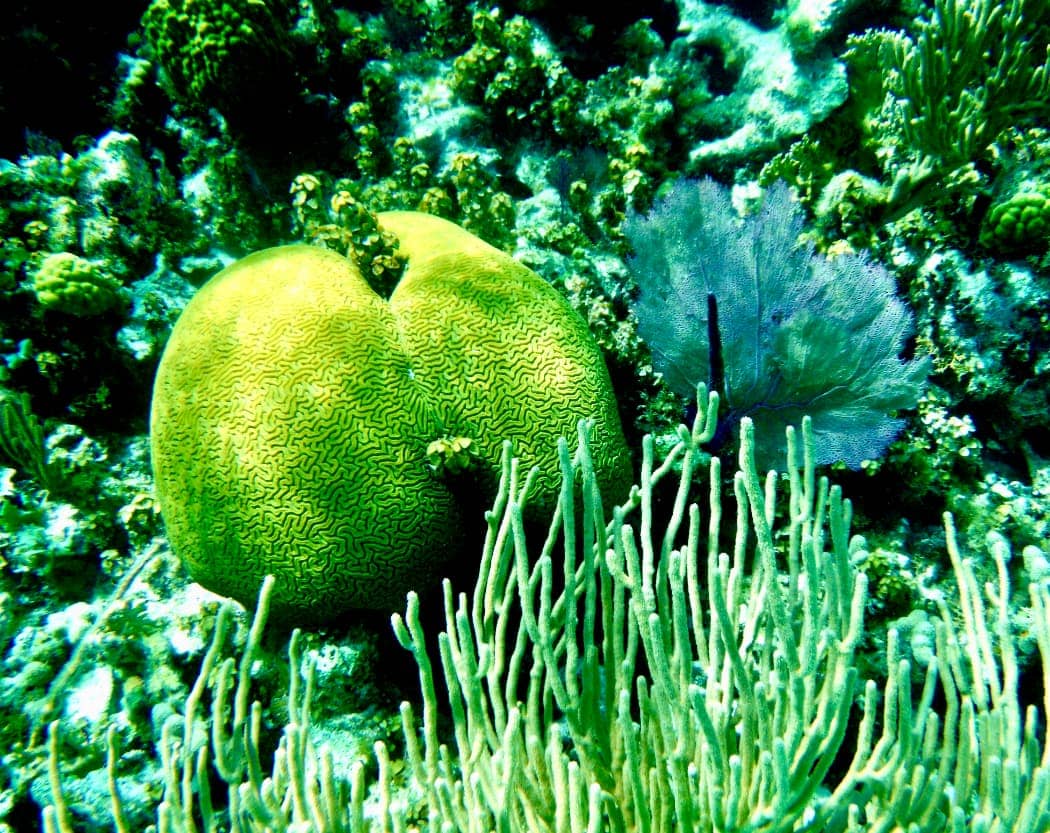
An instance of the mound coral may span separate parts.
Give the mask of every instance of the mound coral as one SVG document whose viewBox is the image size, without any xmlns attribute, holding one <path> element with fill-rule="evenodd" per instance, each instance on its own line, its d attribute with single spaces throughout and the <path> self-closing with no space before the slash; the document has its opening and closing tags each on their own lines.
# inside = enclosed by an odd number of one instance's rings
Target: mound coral
<svg viewBox="0 0 1050 833">
<path fill-rule="evenodd" d="M 143 29 L 150 52 L 164 72 L 172 92 L 180 101 L 201 108 L 216 107 L 228 117 L 250 118 L 252 107 L 271 104 L 290 89 L 290 48 L 286 34 L 268 0 L 249 0 L 243 3 L 230 3 L 219 0 L 153 0 L 143 17 Z"/>
<path fill-rule="evenodd" d="M 455 554 L 462 536 L 463 480 L 433 472 L 428 447 L 443 437 L 469 438 L 478 463 L 468 485 L 494 492 L 503 440 L 513 439 L 525 464 L 539 466 L 533 505 L 546 512 L 556 503 L 562 478 L 554 449 L 558 436 L 571 436 L 580 417 L 594 418 L 596 471 L 612 499 L 622 495 L 631 473 L 607 370 L 585 324 L 562 297 L 534 273 L 450 222 L 415 212 L 379 213 L 381 227 L 397 235 L 407 268 L 388 302 L 376 293 L 350 258 L 309 245 L 280 247 L 253 254 L 220 272 L 192 299 L 177 323 L 158 370 L 152 409 L 151 436 L 157 490 L 172 546 L 200 584 L 248 603 L 267 573 L 275 574 L 276 613 L 299 622 L 324 620 L 352 608 L 391 609 L 402 606 L 407 589 L 424 587 Z"/>
<path fill-rule="evenodd" d="M 68 252 L 47 255 L 34 277 L 33 290 L 40 304 L 46 309 L 78 316 L 96 316 L 126 305 L 127 299 L 118 280 L 106 274 L 95 263 Z"/>
<path fill-rule="evenodd" d="M 1047 239 L 1050 234 L 1050 186 L 1024 188 L 1007 199 L 993 204 L 986 215 L 981 236 L 982 243 L 1004 253 L 1027 252 L 1039 253 L 1047 248 Z"/>
</svg>

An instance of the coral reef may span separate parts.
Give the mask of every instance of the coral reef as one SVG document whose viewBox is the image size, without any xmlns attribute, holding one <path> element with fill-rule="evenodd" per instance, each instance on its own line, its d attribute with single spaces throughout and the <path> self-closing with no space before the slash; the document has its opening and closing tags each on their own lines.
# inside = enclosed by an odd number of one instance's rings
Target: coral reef
<svg viewBox="0 0 1050 833">
<path fill-rule="evenodd" d="M 291 48 L 288 35 L 269 0 L 252 0 L 239 4 L 207 0 L 153 0 L 143 17 L 143 32 L 152 54 L 162 69 L 174 95 L 179 99 L 198 108 L 216 107 L 230 118 L 258 123 L 259 115 L 254 109 L 280 103 L 281 94 L 290 90 Z"/>
<path fill-rule="evenodd" d="M 671 49 L 693 50 L 712 49 L 718 51 L 732 79 L 730 88 L 705 108 L 704 122 L 708 130 L 717 130 L 718 137 L 699 142 L 689 152 L 689 161 L 695 166 L 731 163 L 800 135 L 847 100 L 846 67 L 827 50 L 814 48 L 818 28 L 829 26 L 828 20 L 809 22 L 810 37 L 799 39 L 803 20 L 799 9 L 777 28 L 764 31 L 746 19 L 733 14 L 731 7 L 697 0 L 682 0 L 680 4 L 682 38 Z"/>
<path fill-rule="evenodd" d="M 538 827 L 661 825 L 722 807 L 725 823 L 957 831 L 1042 824 L 1021 784 L 1046 743 L 1043 725 L 1027 724 L 1011 691 L 1043 687 L 1041 590 L 1050 572 L 1050 250 L 1046 227 L 1050 172 L 1050 7 L 1042 0 L 784 0 L 591 5 L 583 0 L 378 0 L 360 5 L 311 0 L 120 0 L 105 7 L 15 3 L 0 38 L 0 241 L 0 748 L 0 833 L 41 829 L 40 807 L 52 829 L 114 830 L 114 784 L 125 829 L 232 827 L 225 800 L 254 802 L 240 822 L 319 828 L 338 791 L 352 793 L 350 825 L 379 829 L 496 826 L 487 797 Z M 551 507 L 579 536 L 609 524 L 559 493 L 574 461 L 551 453 L 522 508 L 481 516 L 498 484 L 501 441 L 516 425 L 463 425 L 448 407 L 410 448 L 419 483 L 469 492 L 446 516 L 467 556 L 438 569 L 454 582 L 446 604 L 424 597 L 407 637 L 434 680 L 422 711 L 385 618 L 365 610 L 298 635 L 289 669 L 285 631 L 250 640 L 242 613 L 225 623 L 206 662 L 222 600 L 197 585 L 171 549 L 154 489 L 147 429 L 152 379 L 178 316 L 213 275 L 254 251 L 289 244 L 316 244 L 313 257 L 349 258 L 384 298 L 407 278 L 384 212 L 420 211 L 451 221 L 538 275 L 537 291 L 580 314 L 608 371 L 629 454 L 663 460 L 593 564 L 595 597 L 631 625 L 622 645 L 640 644 L 644 684 L 602 653 L 616 615 L 599 618 L 588 641 L 586 571 L 563 577 L 566 539 L 534 538 Z M 788 715 L 797 674 L 780 671 L 792 642 L 770 614 L 774 589 L 748 547 L 758 520 L 707 536 L 667 535 L 669 516 L 693 503 L 744 513 L 753 504 L 727 470 L 697 476 L 715 446 L 726 449 L 739 378 L 722 399 L 726 426 L 700 451 L 681 446 L 693 406 L 672 390 L 673 374 L 640 337 L 705 308 L 685 299 L 641 311 L 652 276 L 631 262 L 634 232 L 684 177 L 713 176 L 726 190 L 727 251 L 746 250 L 752 223 L 776 224 L 758 242 L 801 234 L 800 247 L 763 275 L 764 298 L 794 287 L 804 258 L 848 281 L 867 274 L 915 327 L 884 352 L 900 362 L 931 359 L 924 392 L 883 409 L 879 444 L 827 466 L 851 496 L 852 548 L 800 517 L 808 499 L 788 505 L 792 468 L 767 482 L 780 582 L 808 623 L 836 599 L 858 570 L 868 576 L 864 630 L 851 657 L 856 674 L 885 695 L 883 762 L 848 780 L 869 691 L 851 688 L 854 709 L 833 767 L 791 780 L 780 753 L 813 751 L 804 731 L 770 746 L 764 713 Z M 731 679 L 719 702 L 742 723 L 712 723 L 729 762 L 692 756 L 694 711 L 675 708 L 659 647 L 705 694 Z M 856 294 L 836 342 L 799 325 L 783 339 L 859 381 L 869 354 L 856 348 L 871 298 Z M 434 333 L 460 365 L 397 368 L 481 411 L 462 366 L 478 333 L 496 339 L 511 328 L 473 325 L 461 340 Z M 537 372 L 501 385 L 532 425 L 558 374 Z M 670 738 L 674 735 L 625 787 L 606 766 L 631 740 Z M 755 431 L 756 466 L 781 464 L 783 425 L 802 412 Z M 716 664 L 734 627 L 746 636 L 735 656 L 776 681 Z M 618 559 L 630 526 L 653 573 L 632 574 Z M 363 483 L 382 482 L 406 459 L 379 456 L 355 469 Z M 792 210 L 772 216 L 758 204 L 779 179 L 791 187 Z M 460 608 L 487 531 L 494 563 Z M 794 534 L 812 534 L 816 564 L 789 564 Z M 698 612 L 688 648 L 673 615 L 685 596 Z M 447 322 L 462 310 L 442 295 L 415 312 Z M 1003 754 L 966 773 L 967 738 Z M 576 426 L 566 419 L 522 457 L 533 460 Z M 916 729 L 930 709 L 961 727 L 953 745 L 941 725 Z M 747 606 L 718 614 L 721 565 L 733 565 L 724 595 Z M 805 788 L 786 811 L 768 777 Z M 685 554 L 700 570 L 678 586 L 671 565 Z M 259 755 L 200 762 L 244 741 Z M 832 454 L 813 405 L 814 455 Z M 396 703 L 407 696 L 420 718 L 403 731 Z M 997 725 L 1015 726 L 1020 748 L 988 733 Z M 535 764 L 518 770 L 503 738 Z M 843 517 L 818 491 L 814 511 Z M 570 612 L 568 587 L 583 594 L 576 620 Z M 890 772 L 929 789 L 898 790 Z M 851 426 L 871 439 L 871 412 Z M 968 705 L 947 711 L 954 684 Z M 909 664 L 915 709 L 898 658 Z M 825 711 L 810 725 L 837 726 Z"/>
<path fill-rule="evenodd" d="M 503 22 L 498 8 L 476 12 L 471 23 L 475 43 L 452 63 L 451 86 L 466 102 L 480 106 L 490 117 L 487 121 L 490 128 L 500 132 L 517 130 L 540 131 L 547 129 L 559 132 L 563 125 L 572 119 L 574 104 L 582 92 L 582 85 L 559 60 L 544 32 L 523 16 L 516 15 Z"/>
<path fill-rule="evenodd" d="M 882 40 L 882 47 L 892 51 L 891 64 L 895 70 L 887 75 L 885 83 L 894 103 L 888 114 L 908 145 L 945 167 L 968 165 L 1006 129 L 1028 114 L 1046 116 L 1050 94 L 1050 50 L 1045 47 L 1050 28 L 1050 10 L 1038 0 L 1015 0 L 1007 5 L 986 1 L 936 0 L 931 16 L 920 21 L 915 35 L 887 32 L 871 35 Z"/>
</svg>

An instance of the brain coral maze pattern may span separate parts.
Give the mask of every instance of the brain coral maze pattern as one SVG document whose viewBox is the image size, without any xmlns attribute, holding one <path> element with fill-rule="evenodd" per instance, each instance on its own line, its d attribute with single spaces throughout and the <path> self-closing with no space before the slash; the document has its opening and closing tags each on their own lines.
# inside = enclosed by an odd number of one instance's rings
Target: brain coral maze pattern
<svg viewBox="0 0 1050 833">
<path fill-rule="evenodd" d="M 494 484 L 503 440 L 511 438 L 524 465 L 540 466 L 536 510 L 548 511 L 556 498 L 559 476 L 554 444 L 558 436 L 574 437 L 577 420 L 591 417 L 597 469 L 612 498 L 621 496 L 632 476 L 606 368 L 585 324 L 561 296 L 526 268 L 449 222 L 411 212 L 380 214 L 381 223 L 398 235 L 409 264 L 389 303 L 377 296 L 348 259 L 324 249 L 291 245 L 263 251 L 233 264 L 202 287 L 178 320 L 158 370 L 150 424 L 157 490 L 172 546 L 198 582 L 250 605 L 265 573 L 276 575 L 274 612 L 297 622 L 323 621 L 351 608 L 400 609 L 407 590 L 433 583 L 458 550 L 465 523 L 482 524 L 481 506 L 466 516 L 453 483 L 434 475 L 427 466 L 426 445 L 441 435 L 471 436 L 480 451 L 483 481 Z"/>
</svg>

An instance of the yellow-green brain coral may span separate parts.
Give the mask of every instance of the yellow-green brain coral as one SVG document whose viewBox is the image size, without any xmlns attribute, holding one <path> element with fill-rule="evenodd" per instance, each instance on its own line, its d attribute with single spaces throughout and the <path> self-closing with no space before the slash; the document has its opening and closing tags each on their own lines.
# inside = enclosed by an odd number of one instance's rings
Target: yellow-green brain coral
<svg viewBox="0 0 1050 833">
<path fill-rule="evenodd" d="M 191 300 L 176 325 L 157 372 L 151 418 L 151 439 L 156 487 L 172 546 L 199 583 L 245 602 L 253 601 L 265 573 L 277 576 L 274 601 L 277 614 L 300 622 L 324 620 L 352 608 L 399 609 L 408 590 L 432 583 L 456 551 L 465 523 L 480 524 L 482 515 L 465 519 L 452 482 L 434 475 L 427 463 L 428 445 L 443 436 L 469 437 L 483 465 L 482 480 L 494 481 L 503 439 L 512 439 L 524 464 L 541 467 L 535 499 L 543 508 L 552 506 L 560 480 L 553 449 L 557 436 L 573 437 L 578 419 L 592 417 L 596 466 L 607 492 L 620 495 L 630 479 L 628 458 L 606 368 L 585 324 L 560 295 L 528 269 L 448 221 L 411 211 L 379 214 L 381 225 L 398 236 L 408 266 L 388 302 L 374 293 L 351 261 L 329 250 L 305 246 L 276 247 L 244 258 L 216 275 Z"/>
</svg>

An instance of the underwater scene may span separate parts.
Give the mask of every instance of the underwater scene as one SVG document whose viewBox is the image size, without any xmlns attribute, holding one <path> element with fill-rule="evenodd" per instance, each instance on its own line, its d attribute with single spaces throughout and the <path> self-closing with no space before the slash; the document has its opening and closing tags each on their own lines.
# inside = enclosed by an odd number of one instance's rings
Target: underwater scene
<svg viewBox="0 0 1050 833">
<path fill-rule="evenodd" d="M 1050 833 L 1050 4 L 1045 0 L 670 0 L 633 5 L 541 0 L 115 0 L 107 4 L 11 2 L 0 36 L 0 833 Z"/>
</svg>

